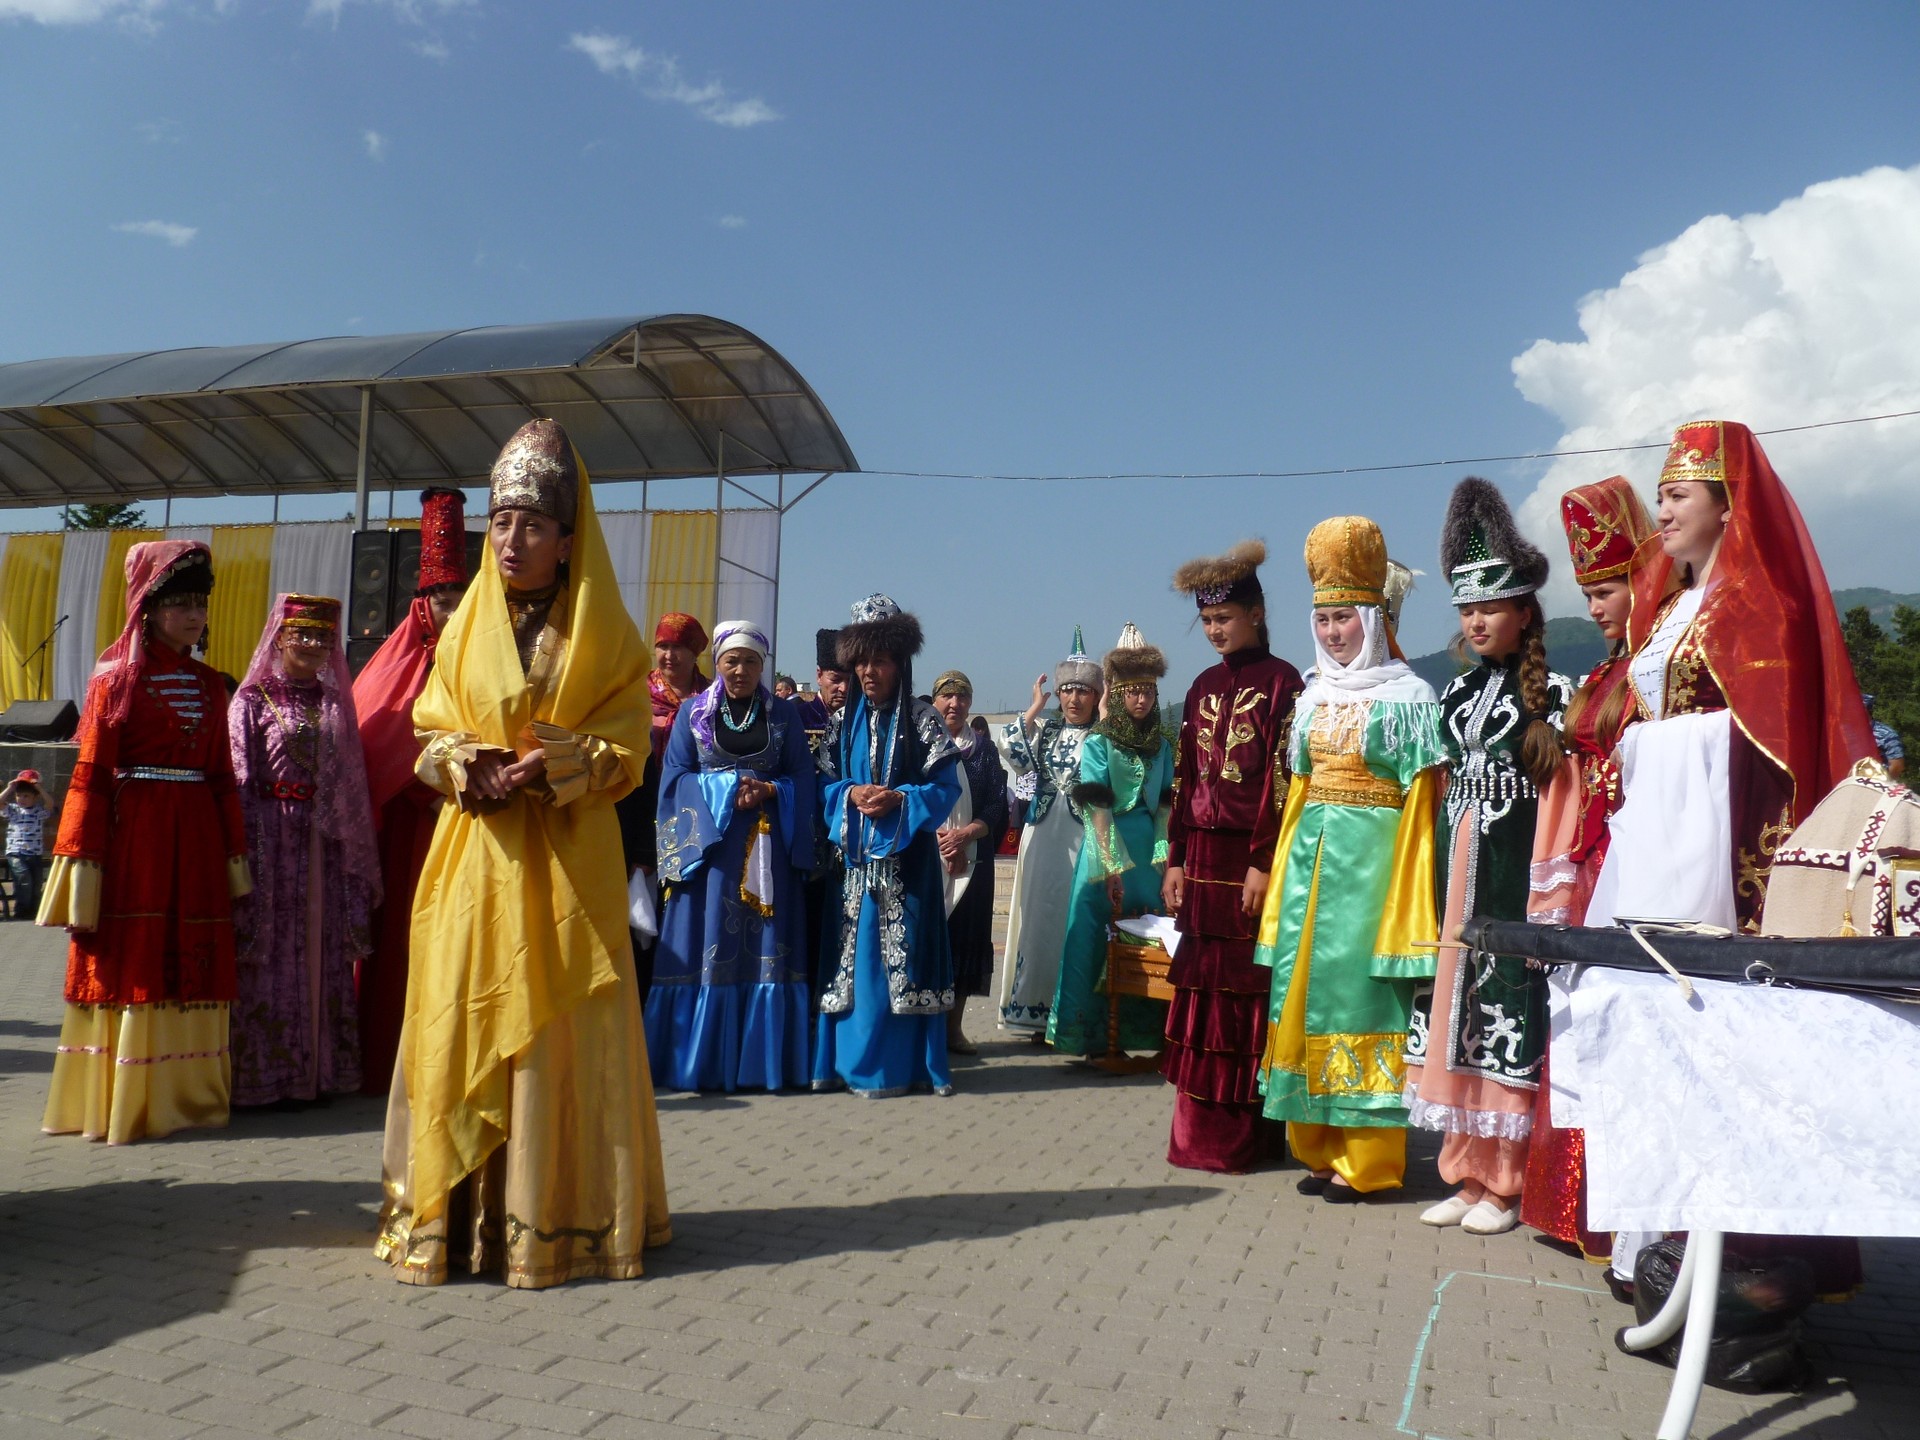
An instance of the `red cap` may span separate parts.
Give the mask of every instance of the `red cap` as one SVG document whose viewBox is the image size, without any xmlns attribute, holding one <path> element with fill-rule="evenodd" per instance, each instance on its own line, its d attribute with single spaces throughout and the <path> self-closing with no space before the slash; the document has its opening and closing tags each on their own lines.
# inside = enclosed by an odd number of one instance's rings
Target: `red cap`
<svg viewBox="0 0 1920 1440">
<path fill-rule="evenodd" d="M 24 769 L 15 776 L 15 784 L 26 784 L 39 787 L 41 780 L 39 772 L 33 769 Z"/>
<path fill-rule="evenodd" d="M 420 564 L 416 595 L 444 586 L 464 586 L 468 579 L 466 564 L 466 530 L 464 520 L 464 494 L 457 489 L 433 488 L 422 492 L 421 541 Z"/>
<path fill-rule="evenodd" d="M 656 645 L 682 646 L 697 654 L 705 650 L 710 640 L 706 631 L 695 617 L 681 612 L 669 612 L 661 617 L 656 627 L 654 641 Z"/>
</svg>

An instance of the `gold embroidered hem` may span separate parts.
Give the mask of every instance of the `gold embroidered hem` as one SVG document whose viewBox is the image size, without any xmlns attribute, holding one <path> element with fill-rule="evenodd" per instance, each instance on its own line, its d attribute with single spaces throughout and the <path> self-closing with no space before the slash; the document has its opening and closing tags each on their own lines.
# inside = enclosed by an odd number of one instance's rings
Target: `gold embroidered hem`
<svg viewBox="0 0 1920 1440">
<path fill-rule="evenodd" d="M 179 1129 L 227 1125 L 232 1072 L 228 1044 L 229 1006 L 223 1002 L 124 1006 L 66 1005 L 42 1127 L 48 1134 L 77 1134 L 116 1145 L 165 1136 Z"/>
<path fill-rule="evenodd" d="M 43 926 L 92 930 L 98 926 L 101 897 L 102 867 L 98 861 L 56 854 L 52 859 L 43 888 L 36 923 Z"/>
<path fill-rule="evenodd" d="M 502 1274 L 511 1288 L 542 1288 L 584 1278 L 629 1279 L 641 1276 L 643 1249 L 667 1243 L 672 1235 L 654 1102 L 633 977 L 623 968 L 618 981 L 542 1027 L 527 1050 L 509 1063 L 507 1137 L 445 1197 L 438 1217 L 418 1225 L 409 1162 L 413 1118 L 407 1100 L 403 1067 L 396 1067 L 386 1124 L 383 1161 L 384 1203 L 375 1251 L 405 1284 L 443 1284 L 450 1269 Z"/>
</svg>

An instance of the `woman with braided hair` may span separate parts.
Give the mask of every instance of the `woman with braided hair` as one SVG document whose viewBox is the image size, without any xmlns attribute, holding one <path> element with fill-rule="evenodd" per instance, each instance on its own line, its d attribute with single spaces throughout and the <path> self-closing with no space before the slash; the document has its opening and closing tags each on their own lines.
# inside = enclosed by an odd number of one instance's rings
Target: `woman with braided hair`
<svg viewBox="0 0 1920 1440">
<path fill-rule="evenodd" d="M 1423 1211 L 1421 1222 L 1487 1236 L 1514 1227 L 1548 1034 L 1544 974 L 1526 962 L 1467 949 L 1458 942 L 1461 924 L 1473 916 L 1525 919 L 1538 797 L 1563 762 L 1560 728 L 1573 685 L 1546 667 L 1544 617 L 1536 593 L 1548 576 L 1547 556 L 1519 535 L 1503 495 L 1484 479 L 1463 479 L 1450 500 L 1440 547 L 1466 649 L 1479 663 L 1449 684 L 1440 698 L 1442 733 L 1451 768 L 1439 822 L 1438 853 L 1445 857 L 1440 899 L 1440 943 L 1433 986 L 1416 999 L 1408 1033 L 1406 1098 L 1411 1125 L 1445 1133 L 1438 1169 L 1459 1193 Z"/>
</svg>

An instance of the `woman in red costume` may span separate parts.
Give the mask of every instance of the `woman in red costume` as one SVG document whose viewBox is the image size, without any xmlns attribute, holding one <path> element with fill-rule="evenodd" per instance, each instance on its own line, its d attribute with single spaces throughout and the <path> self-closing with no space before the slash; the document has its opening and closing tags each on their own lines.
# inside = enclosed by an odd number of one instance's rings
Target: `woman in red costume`
<svg viewBox="0 0 1920 1440">
<path fill-rule="evenodd" d="M 628 871 L 643 870 L 650 879 L 657 874 L 656 814 L 663 760 L 676 716 L 685 700 L 701 693 L 710 682 L 697 668 L 698 655 L 711 643 L 698 619 L 682 612 L 668 612 L 658 620 L 654 638 L 655 668 L 649 673 L 648 686 L 652 709 L 651 745 L 641 784 L 615 804 Z M 653 982 L 655 937 L 634 929 L 632 933 L 639 998 L 644 1008 Z M 656 896 L 656 919 L 665 913 L 664 897 Z"/>
<path fill-rule="evenodd" d="M 379 843 L 384 899 L 373 920 L 374 950 L 360 963 L 357 988 L 363 1093 L 385 1095 L 390 1088 L 406 1001 L 410 928 L 414 894 L 434 828 L 441 796 L 414 776 L 420 750 L 412 725 L 412 709 L 427 681 L 439 635 L 464 594 L 467 579 L 464 495 L 456 489 L 434 488 L 422 492 L 420 572 L 415 595 L 406 616 L 369 661 L 352 686 Z"/>
<path fill-rule="evenodd" d="M 249 892 L 244 830 L 228 746 L 226 687 L 217 673 L 190 655 L 205 631 L 212 574 L 210 549 L 200 541 L 166 540 L 135 545 L 127 553 L 126 627 L 95 666 L 77 739 L 79 747 L 38 922 L 71 931 L 63 1022 L 42 1129 L 120 1143 L 228 1122 L 231 1077 L 227 1029 L 236 980 L 231 898 Z"/>
<path fill-rule="evenodd" d="M 1607 819 L 1619 802 L 1620 786 L 1612 751 L 1627 720 L 1632 691 L 1627 683 L 1626 636 L 1636 555 L 1642 558 L 1655 531 L 1642 502 L 1626 477 L 1615 476 L 1566 492 L 1560 505 L 1576 580 L 1610 652 L 1587 676 L 1567 709 L 1562 736 L 1570 755 L 1542 798 L 1538 815 L 1528 914 L 1537 923 L 1581 925 L 1607 846 Z M 1591 1262 L 1607 1263 L 1613 1237 L 1585 1228 L 1585 1160 L 1583 1132 L 1553 1128 L 1550 1118 L 1550 1086 L 1544 1070 L 1536 1099 L 1521 1207 L 1522 1222 L 1564 1243 L 1577 1246 Z"/>
<path fill-rule="evenodd" d="M 1825 575 L 1798 509 L 1747 426 L 1703 420 L 1678 427 L 1659 480 L 1660 546 L 1638 573 L 1628 630 L 1634 718 L 1615 747 L 1623 791 L 1586 917 L 1589 925 L 1610 925 L 1621 917 L 1676 917 L 1750 932 L 1757 927 L 1775 851 L 1858 760 L 1878 754 Z M 1860 1282 L 1857 1242 L 1727 1236 L 1727 1249 L 1753 1259 L 1789 1250 L 1812 1261 L 1821 1294 L 1845 1293 Z M 1621 1235 L 1614 1246 L 1613 1275 L 1626 1283 L 1643 1236 Z"/>
<path fill-rule="evenodd" d="M 1258 1075 L 1265 1049 L 1271 975 L 1253 956 L 1287 788 L 1285 736 L 1302 679 L 1294 667 L 1270 653 L 1258 566 L 1266 558 L 1264 543 L 1249 540 L 1216 558 L 1191 561 L 1175 573 L 1174 588 L 1194 594 L 1202 628 L 1222 661 L 1197 677 L 1186 696 L 1175 759 L 1175 794 L 1162 896 L 1182 935 L 1169 977 L 1177 992 L 1169 1013 L 1162 1073 L 1177 1090 L 1167 1159 L 1175 1166 L 1229 1173 L 1248 1172 L 1283 1137 L 1284 1127 L 1263 1117 Z"/>
</svg>

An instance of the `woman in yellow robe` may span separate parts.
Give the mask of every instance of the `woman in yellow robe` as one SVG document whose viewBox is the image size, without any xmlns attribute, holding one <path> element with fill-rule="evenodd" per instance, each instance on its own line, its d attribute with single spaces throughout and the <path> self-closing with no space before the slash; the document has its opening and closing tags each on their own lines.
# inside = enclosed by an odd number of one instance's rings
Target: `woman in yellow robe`
<svg viewBox="0 0 1920 1440">
<path fill-rule="evenodd" d="M 504 1273 L 508 1285 L 535 1289 L 582 1277 L 637 1278 L 643 1249 L 671 1238 L 656 1117 L 627 927 L 626 877 L 613 803 L 639 782 L 649 749 L 648 651 L 622 603 L 583 469 L 562 427 L 544 419 L 521 428 L 494 464 L 482 570 L 442 634 L 432 675 L 414 710 L 421 779 L 453 800 L 442 809 L 415 898 L 407 1008 L 387 1120 L 383 1165 L 386 1200 L 376 1252 L 408 1283 L 441 1283 L 450 1265 Z"/>
</svg>

